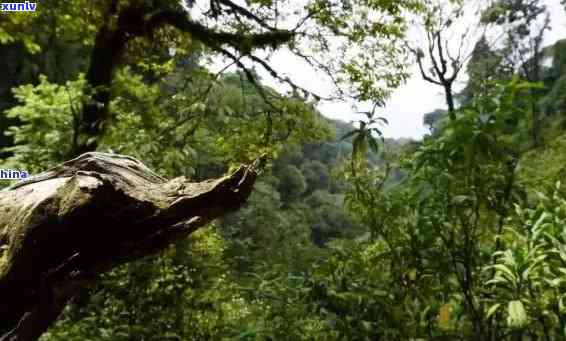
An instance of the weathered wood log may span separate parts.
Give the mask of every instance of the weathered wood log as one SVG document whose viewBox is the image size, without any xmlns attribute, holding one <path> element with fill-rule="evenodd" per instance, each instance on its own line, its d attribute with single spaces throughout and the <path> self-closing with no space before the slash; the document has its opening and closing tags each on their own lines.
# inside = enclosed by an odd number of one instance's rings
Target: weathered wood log
<svg viewBox="0 0 566 341">
<path fill-rule="evenodd" d="M 214 219 L 241 206 L 250 194 L 257 175 L 256 165 L 242 167 L 229 176 L 193 184 L 182 177 L 168 181 L 153 172 L 139 161 L 128 156 L 98 153 L 87 153 L 43 173 L 21 182 L 0 192 L 0 341 L 36 340 L 54 321 L 79 288 L 93 282 L 97 275 L 119 264 L 159 251 L 174 241 L 184 237 Z"/>
</svg>

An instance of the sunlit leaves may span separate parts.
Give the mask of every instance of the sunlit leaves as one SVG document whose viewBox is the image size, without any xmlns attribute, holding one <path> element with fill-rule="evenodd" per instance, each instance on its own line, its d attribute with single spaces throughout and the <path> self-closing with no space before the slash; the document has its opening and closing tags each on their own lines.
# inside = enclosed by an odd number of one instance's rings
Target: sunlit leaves
<svg viewBox="0 0 566 341">
<path fill-rule="evenodd" d="M 508 314 L 507 323 L 510 328 L 515 329 L 520 329 L 525 327 L 528 323 L 528 319 L 526 311 L 523 304 L 520 300 L 509 301 L 508 308 Z"/>
<path fill-rule="evenodd" d="M 564 290 L 566 289 L 565 272 L 559 270 L 564 266 L 566 259 L 561 257 L 561 253 L 566 244 L 563 228 L 566 218 L 564 214 L 566 202 L 556 190 L 553 195 L 541 195 L 535 208 L 516 207 L 516 216 L 509 221 L 511 225 L 502 237 L 505 244 L 506 250 L 494 253 L 496 264 L 486 268 L 486 273 L 492 273 L 493 277 L 485 283 L 494 287 L 496 295 L 492 306 L 488 311 L 488 317 L 493 315 L 501 307 L 506 305 L 507 327 L 513 330 L 525 328 L 529 323 L 540 322 L 543 328 L 549 328 L 553 322 L 560 318 L 564 301 Z M 544 324 L 548 318 L 549 325 Z"/>
<path fill-rule="evenodd" d="M 297 47 L 306 47 L 314 52 L 311 57 L 324 67 L 319 67 L 321 72 L 330 73 L 336 84 L 342 87 L 340 94 L 354 97 L 359 100 L 379 101 L 387 98 L 389 90 L 404 81 L 406 77 L 404 69 L 406 62 L 400 38 L 405 34 L 405 24 L 404 13 L 420 10 L 420 1 L 369 1 L 365 0 L 342 2 L 323 0 L 316 0 L 308 3 L 307 10 L 311 14 L 318 25 L 305 25 L 304 30 L 311 39 L 297 42 Z"/>
<path fill-rule="evenodd" d="M 2 13 L 2 24 L 0 30 L 0 43 L 22 42 L 30 53 L 36 53 L 53 48 L 47 39 L 57 39 L 57 44 L 74 43 L 88 45 L 92 44 L 102 16 L 101 11 L 106 7 L 106 1 L 92 2 L 81 0 L 40 1 L 35 12 L 15 13 Z"/>
<path fill-rule="evenodd" d="M 33 37 L 25 33 L 22 29 L 24 27 L 31 27 L 36 20 L 38 16 L 37 12 L 30 12 L 20 13 L 15 12 L 11 13 L 2 13 L 0 18 L 1 22 L 0 33 L 0 44 L 8 44 L 20 40 L 31 54 L 41 51 L 41 47 L 34 41 Z"/>
<path fill-rule="evenodd" d="M 6 149 L 15 154 L 6 161 L 8 165 L 17 166 L 32 172 L 42 170 L 54 164 L 65 160 L 75 141 L 74 130 L 79 121 L 81 92 L 84 81 L 81 76 L 78 81 L 71 81 L 63 85 L 52 84 L 45 77 L 41 77 L 39 85 L 35 86 L 30 84 L 14 89 L 14 94 L 21 104 L 7 111 L 7 116 L 19 120 L 22 124 L 10 128 L 6 133 L 14 138 L 15 146 Z"/>
</svg>

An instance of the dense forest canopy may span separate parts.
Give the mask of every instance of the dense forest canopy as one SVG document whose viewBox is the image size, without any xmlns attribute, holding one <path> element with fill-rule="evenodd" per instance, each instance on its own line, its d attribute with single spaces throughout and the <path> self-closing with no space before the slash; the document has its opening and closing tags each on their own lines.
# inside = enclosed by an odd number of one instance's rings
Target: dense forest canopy
<svg viewBox="0 0 566 341">
<path fill-rule="evenodd" d="M 518 340 L 566 340 L 566 193 L 562 184 L 566 179 L 566 38 L 545 46 L 545 37 L 552 29 L 546 0 L 348 0 L 208 0 L 204 1 L 104 0 L 47 0 L 38 2 L 35 12 L 0 12 L 0 169 L 43 174 L 27 183 L 0 180 L 0 336 L 0 340 Z M 430 133 L 420 140 L 390 139 L 381 133 L 388 121 L 380 116 L 391 93 L 414 75 L 442 92 L 445 105 L 423 116 Z M 282 52 L 300 60 L 328 82 L 329 94 L 297 81 L 286 68 L 271 57 Z M 316 108 L 321 101 L 360 102 L 359 119 L 351 123 L 325 118 Z M 61 284 L 86 268 L 73 264 L 73 258 L 43 269 L 50 259 L 65 259 L 64 250 L 86 250 L 96 269 L 64 291 Z M 184 227 L 173 239 L 159 234 L 133 238 L 140 226 L 151 231 L 155 224 Z M 33 187 L 54 179 L 67 184 L 46 199 Z M 109 186 L 107 192 L 88 191 L 72 182 L 82 176 Z M 81 214 L 67 214 L 74 201 L 101 199 Z M 45 280 L 55 272 L 61 279 L 57 285 Z M 48 233 L 63 225 L 69 235 Z M 423 33 L 420 41 L 409 33 L 415 28 Z M 57 218 L 44 220 L 51 209 Z M 26 235 L 43 235 L 38 241 Z"/>
</svg>

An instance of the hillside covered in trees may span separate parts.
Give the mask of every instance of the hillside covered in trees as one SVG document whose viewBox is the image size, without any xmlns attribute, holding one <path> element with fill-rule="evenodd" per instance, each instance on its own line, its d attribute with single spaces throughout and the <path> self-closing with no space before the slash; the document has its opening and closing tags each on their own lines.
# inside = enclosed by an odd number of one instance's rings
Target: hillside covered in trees
<svg viewBox="0 0 566 341">
<path fill-rule="evenodd" d="M 566 4 L 540 0 L 404 0 L 400 1 L 264 0 L 238 1 L 66 0 L 39 2 L 34 12 L 0 12 L 0 169 L 29 171 L 31 179 L 0 181 L 0 341 L 125 340 L 566 340 L 566 38 L 545 45 L 550 26 L 550 11 L 566 11 Z M 411 77 L 419 77 L 442 93 L 445 104 L 422 118 L 430 132 L 421 139 L 392 139 L 382 134 L 388 121 L 380 116 L 388 98 Z M 295 80 L 289 66 L 275 63 L 277 52 L 295 56 L 332 85 L 327 95 Z M 358 121 L 329 120 L 316 109 L 323 101 L 358 103 Z"/>
</svg>

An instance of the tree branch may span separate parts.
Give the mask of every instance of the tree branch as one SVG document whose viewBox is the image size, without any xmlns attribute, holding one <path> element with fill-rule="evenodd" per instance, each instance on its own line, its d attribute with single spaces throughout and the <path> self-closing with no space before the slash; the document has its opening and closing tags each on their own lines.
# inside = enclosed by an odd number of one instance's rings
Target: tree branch
<svg viewBox="0 0 566 341">
<path fill-rule="evenodd" d="M 75 293 L 95 276 L 116 266 L 159 251 L 171 243 L 184 237 L 214 219 L 238 208 L 244 204 L 251 192 L 259 170 L 257 165 L 240 167 L 236 172 L 222 178 L 195 183 L 189 182 L 183 177 L 168 181 L 156 174 L 136 159 L 127 156 L 98 153 L 88 153 L 0 192 L 0 314 L 0 341 L 36 340 L 56 318 Z"/>
<path fill-rule="evenodd" d="M 147 23 L 148 30 L 153 30 L 157 27 L 166 24 L 170 25 L 184 32 L 188 33 L 194 38 L 200 41 L 210 47 L 228 45 L 245 54 L 256 48 L 276 47 L 282 45 L 291 41 L 295 33 L 285 30 L 272 30 L 268 32 L 252 34 L 244 33 L 235 33 L 215 30 L 207 27 L 190 19 L 186 13 L 172 10 L 162 10 L 152 16 Z"/>
</svg>

